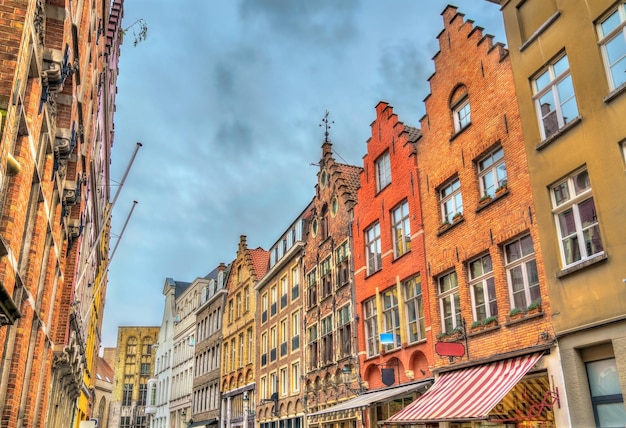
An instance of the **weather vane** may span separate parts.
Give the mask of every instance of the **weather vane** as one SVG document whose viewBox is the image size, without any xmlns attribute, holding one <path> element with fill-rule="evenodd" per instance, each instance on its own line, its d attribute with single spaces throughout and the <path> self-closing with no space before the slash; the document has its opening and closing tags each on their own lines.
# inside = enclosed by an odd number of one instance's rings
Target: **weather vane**
<svg viewBox="0 0 626 428">
<path fill-rule="evenodd" d="M 324 126 L 325 128 L 325 138 L 324 142 L 330 142 L 329 139 L 329 129 L 331 128 L 331 124 L 334 124 L 334 121 L 329 121 L 329 113 L 330 112 L 326 111 L 323 119 L 322 120 L 323 123 L 320 123 L 319 126 Z"/>
</svg>

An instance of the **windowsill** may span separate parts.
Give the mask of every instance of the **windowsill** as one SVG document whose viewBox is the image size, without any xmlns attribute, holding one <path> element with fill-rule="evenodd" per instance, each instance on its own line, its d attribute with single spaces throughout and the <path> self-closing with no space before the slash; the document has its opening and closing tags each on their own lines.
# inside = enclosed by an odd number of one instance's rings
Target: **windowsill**
<svg viewBox="0 0 626 428">
<path fill-rule="evenodd" d="M 556 278 L 563 278 L 569 275 L 574 273 L 585 269 L 591 266 L 604 261 L 608 259 L 608 254 L 604 253 L 599 254 L 588 259 L 575 265 L 565 268 L 555 274 Z"/>
<path fill-rule="evenodd" d="M 386 189 L 390 187 L 391 183 L 392 182 L 390 182 L 385 185 L 385 186 L 380 189 L 377 189 L 375 196 L 377 196 L 381 193 Z"/>
<path fill-rule="evenodd" d="M 449 142 L 451 142 L 454 140 L 466 130 L 471 126 L 472 122 L 469 123 L 459 130 L 457 131 L 450 137 Z"/>
<path fill-rule="evenodd" d="M 544 148 L 552 143 L 563 135 L 568 132 L 582 122 L 582 116 L 578 116 L 570 122 L 561 128 L 554 134 L 540 142 L 535 148 L 538 151 L 543 150 Z"/>
<path fill-rule="evenodd" d="M 605 97 L 604 96 L 603 101 L 604 103 L 608 103 L 610 102 L 626 91 L 626 83 L 623 83 L 612 91 Z"/>
<path fill-rule="evenodd" d="M 482 330 L 471 331 L 468 333 L 468 337 L 473 337 L 482 335 L 486 333 L 496 331 L 494 330 L 498 330 L 502 327 L 498 324 L 496 324 L 492 326 L 487 328 L 483 328 Z"/>
<path fill-rule="evenodd" d="M 442 226 L 439 226 L 437 234 L 437 236 L 440 236 L 445 233 L 459 224 L 464 222 L 465 221 L 464 217 L 462 217 L 458 220 L 452 222 L 454 223 L 448 223 Z"/>
<path fill-rule="evenodd" d="M 326 243 L 330 238 L 331 237 L 330 234 L 328 236 L 322 239 L 318 245 L 318 247 L 320 247 Z"/>
<path fill-rule="evenodd" d="M 515 319 L 510 319 L 509 317 L 509 321 L 504 324 L 504 325 L 508 327 L 514 325 L 516 325 L 520 323 L 542 317 L 543 317 L 545 312 L 541 311 L 529 315 L 525 314 Z"/>
<path fill-rule="evenodd" d="M 382 268 L 380 268 L 374 272 L 370 273 L 372 274 L 367 274 L 365 277 L 365 279 L 369 279 L 371 277 L 375 275 L 379 272 L 382 271 Z"/>
<path fill-rule="evenodd" d="M 499 194 L 497 194 L 487 202 L 483 202 L 482 205 L 479 201 L 479 204 L 475 211 L 477 213 L 481 211 L 487 207 L 492 205 L 495 202 L 499 200 L 504 197 L 510 193 L 508 187 L 503 191 Z"/>
<path fill-rule="evenodd" d="M 548 27 L 552 25 L 552 23 L 558 19 L 561 14 L 561 10 L 558 10 L 544 22 L 526 41 L 522 43 L 519 49 L 521 53 L 522 52 L 537 39 L 540 35 L 544 33 Z"/>
<path fill-rule="evenodd" d="M 407 254 L 411 253 L 411 251 L 410 249 L 406 251 L 401 255 L 393 259 L 391 263 L 393 263 L 392 264 L 406 256 Z"/>
<path fill-rule="evenodd" d="M 415 346 L 426 343 L 428 339 L 424 338 L 417 341 L 409 343 L 404 343 L 402 344 L 402 348 L 406 348 Z"/>
</svg>

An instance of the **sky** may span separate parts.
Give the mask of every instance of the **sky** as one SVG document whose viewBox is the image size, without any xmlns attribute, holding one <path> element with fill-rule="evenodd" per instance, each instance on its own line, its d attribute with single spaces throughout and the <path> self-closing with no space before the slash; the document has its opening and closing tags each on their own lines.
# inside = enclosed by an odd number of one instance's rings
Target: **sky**
<svg viewBox="0 0 626 428">
<path fill-rule="evenodd" d="M 321 151 L 325 128 L 319 126 L 327 110 L 331 123 L 330 135 L 337 162 L 361 166 L 378 102 L 387 101 L 404 124 L 417 127 L 424 112 L 423 100 L 429 93 L 428 77 L 435 71 L 432 59 L 438 50 L 437 35 L 443 30 L 442 11 L 450 3 L 498 42 L 506 43 L 499 6 L 483 0 L 319 0 L 125 0 L 122 26 L 126 32 L 120 56 L 114 142 L 111 159 L 112 195 L 117 191 L 137 146 L 141 143 L 115 205 L 112 220 L 111 249 L 118 246 L 111 261 L 103 325 L 102 347 L 116 347 L 118 326 L 161 326 L 164 304 L 163 287 L 166 278 L 190 282 L 211 272 L 220 262 L 229 263 L 235 259 L 240 236 L 246 234 L 248 247 L 269 249 L 313 197 Z M 134 44 L 141 28 L 137 20 L 147 24 L 147 38 Z"/>
</svg>

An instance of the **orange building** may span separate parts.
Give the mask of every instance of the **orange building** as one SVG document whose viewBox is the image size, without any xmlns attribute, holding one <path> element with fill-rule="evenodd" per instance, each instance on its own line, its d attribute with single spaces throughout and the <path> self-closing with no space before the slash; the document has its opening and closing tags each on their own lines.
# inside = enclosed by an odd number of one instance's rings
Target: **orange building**
<svg viewBox="0 0 626 428">
<path fill-rule="evenodd" d="M 428 291 L 433 335 L 436 339 L 433 366 L 435 384 L 411 405 L 390 418 L 389 423 L 406 424 L 455 422 L 462 426 L 474 426 L 473 420 L 488 421 L 495 426 L 517 423 L 555 427 L 559 409 L 558 391 L 564 388 L 554 333 L 551 324 L 551 308 L 549 302 L 519 115 L 508 52 L 502 44 L 496 44 L 453 6 L 448 6 L 443 12 L 444 29 L 438 36 L 440 49 L 434 57 L 435 71 L 429 80 L 431 92 L 425 99 L 426 114 L 421 120 L 421 137 L 417 142 L 420 194 L 422 202 L 427 264 L 422 282 Z"/>
</svg>

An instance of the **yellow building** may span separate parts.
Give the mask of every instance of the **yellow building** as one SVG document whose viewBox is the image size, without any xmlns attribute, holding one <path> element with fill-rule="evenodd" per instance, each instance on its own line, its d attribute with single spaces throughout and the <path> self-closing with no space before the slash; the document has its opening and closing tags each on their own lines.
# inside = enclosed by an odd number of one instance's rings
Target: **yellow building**
<svg viewBox="0 0 626 428">
<path fill-rule="evenodd" d="M 626 230 L 623 223 L 626 216 L 626 5 L 624 1 L 606 0 L 581 1 L 569 0 L 489 0 L 500 5 L 503 14 L 519 105 L 549 295 L 553 313 L 552 320 L 558 343 L 566 390 L 560 392 L 560 404 L 568 409 L 569 420 L 560 421 L 560 426 L 626 426 L 624 399 L 626 391 Z"/>
<path fill-rule="evenodd" d="M 250 411 L 250 403 L 255 403 L 255 314 L 257 306 L 255 287 L 257 283 L 265 274 L 268 268 L 269 253 L 261 248 L 249 249 L 247 245 L 246 236 L 241 235 L 236 258 L 231 264 L 231 268 L 227 283 L 228 294 L 223 318 L 222 329 L 223 338 L 222 349 L 222 360 L 221 387 L 222 397 L 221 428 L 242 427 L 249 428 L 255 425 L 254 413 Z"/>
<path fill-rule="evenodd" d="M 117 352 L 114 367 L 114 381 L 112 399 L 110 406 L 109 427 L 130 428 L 149 428 L 149 419 L 145 412 L 148 395 L 148 381 L 154 371 L 154 358 L 153 345 L 157 344 L 160 327 L 156 326 L 146 327 L 118 327 Z"/>
</svg>

